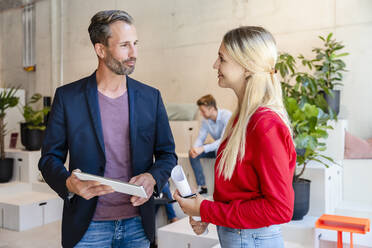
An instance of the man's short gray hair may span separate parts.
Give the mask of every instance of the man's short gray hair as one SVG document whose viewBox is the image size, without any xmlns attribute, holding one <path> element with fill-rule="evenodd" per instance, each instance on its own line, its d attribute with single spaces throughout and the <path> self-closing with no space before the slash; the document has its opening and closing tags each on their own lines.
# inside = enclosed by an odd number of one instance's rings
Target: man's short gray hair
<svg viewBox="0 0 372 248">
<path fill-rule="evenodd" d="M 117 21 L 122 21 L 130 25 L 132 25 L 134 21 L 132 17 L 126 12 L 121 10 L 104 10 L 106 11 L 101 11 L 97 13 L 91 18 L 91 22 L 89 26 L 88 30 L 92 44 L 101 43 L 108 47 L 108 39 L 111 35 L 111 31 L 109 25 Z"/>
</svg>

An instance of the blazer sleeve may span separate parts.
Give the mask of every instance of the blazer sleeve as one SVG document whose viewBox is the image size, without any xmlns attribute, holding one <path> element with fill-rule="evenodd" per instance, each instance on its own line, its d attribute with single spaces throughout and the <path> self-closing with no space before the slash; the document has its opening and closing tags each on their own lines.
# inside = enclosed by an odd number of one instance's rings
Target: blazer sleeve
<svg viewBox="0 0 372 248">
<path fill-rule="evenodd" d="M 154 151 L 155 162 L 149 172 L 154 178 L 156 182 L 155 191 L 155 195 L 159 194 L 164 186 L 168 181 L 171 172 L 173 168 L 177 163 L 177 157 L 175 151 L 175 146 L 173 137 L 169 123 L 166 111 L 160 93 L 157 89 L 157 98 L 156 129 Z"/>
<path fill-rule="evenodd" d="M 41 156 L 38 166 L 45 180 L 52 189 L 63 199 L 67 199 L 68 195 L 68 191 L 66 185 L 66 180 L 70 175 L 65 166 L 64 165 L 66 158 L 68 149 L 67 146 L 66 130 L 64 108 L 62 97 L 61 90 L 57 88 L 49 117 L 48 126 L 46 130 L 42 147 Z"/>
</svg>

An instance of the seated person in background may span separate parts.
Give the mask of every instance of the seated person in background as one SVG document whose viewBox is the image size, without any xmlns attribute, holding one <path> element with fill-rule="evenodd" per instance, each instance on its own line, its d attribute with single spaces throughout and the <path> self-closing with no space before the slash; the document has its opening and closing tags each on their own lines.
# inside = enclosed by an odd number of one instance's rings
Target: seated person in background
<svg viewBox="0 0 372 248">
<path fill-rule="evenodd" d="M 227 110 L 223 109 L 217 109 L 216 101 L 213 96 L 209 94 L 202 97 L 197 101 L 197 104 L 201 113 L 204 118 L 200 129 L 199 134 L 194 144 L 193 148 L 190 149 L 189 154 L 190 163 L 193 169 L 198 187 L 198 192 L 201 194 L 207 194 L 207 190 L 204 173 L 201 165 L 200 158 L 216 158 L 216 152 L 220 144 L 220 140 L 222 137 L 226 126 L 231 116 L 231 112 Z M 208 134 L 210 134 L 215 141 L 210 144 L 204 144 Z"/>
</svg>

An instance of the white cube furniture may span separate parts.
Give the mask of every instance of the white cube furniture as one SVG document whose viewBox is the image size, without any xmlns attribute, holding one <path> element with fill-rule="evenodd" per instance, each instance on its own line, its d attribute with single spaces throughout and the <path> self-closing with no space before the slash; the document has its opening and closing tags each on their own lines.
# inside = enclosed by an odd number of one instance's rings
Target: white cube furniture
<svg viewBox="0 0 372 248">
<path fill-rule="evenodd" d="M 4 228 L 17 231 L 23 231 L 55 221 L 62 219 L 63 200 L 45 183 L 38 181 L 39 170 L 38 169 L 38 162 L 41 155 L 40 151 L 28 151 L 17 149 L 8 149 L 5 156 L 14 158 L 14 172 L 12 180 L 8 183 L 0 184 L 0 228 Z"/>
<path fill-rule="evenodd" d="M 30 191 L 26 191 L 14 195 L 4 196 L 0 196 L 1 227 L 4 228 L 17 231 L 21 231 L 40 226 L 55 221 L 60 220 L 62 216 L 62 210 L 63 202 L 57 195 L 53 194 Z"/>
<path fill-rule="evenodd" d="M 158 247 L 161 248 L 188 247 L 186 248 L 205 248 L 212 247 L 219 243 L 217 234 L 216 225 L 209 225 L 209 230 L 208 234 L 204 235 L 198 236 L 194 233 L 189 224 L 188 217 L 185 217 L 178 221 L 158 229 Z"/>
<path fill-rule="evenodd" d="M 328 130 L 328 139 L 321 141 L 326 143 L 326 149 L 322 154 L 330 157 L 337 161 L 343 160 L 344 158 L 345 136 L 345 131 L 347 128 L 348 124 L 347 120 L 343 119 L 339 119 L 337 122 L 333 121 L 329 121 L 328 125 L 332 126 L 334 128 L 332 130 Z"/>
<path fill-rule="evenodd" d="M 39 172 L 38 167 L 38 163 L 41 155 L 41 151 L 28 151 L 20 149 L 6 149 L 6 157 L 15 159 L 14 160 L 13 176 L 12 181 L 16 181 L 32 183 L 38 181 L 38 176 Z"/>
<path fill-rule="evenodd" d="M 334 214 L 337 206 L 341 203 L 342 199 L 342 184 L 343 168 L 341 165 L 342 161 L 337 161 L 337 164 L 330 163 L 328 168 L 316 161 L 311 161 L 307 166 L 306 170 L 302 177 L 311 180 L 310 189 L 310 206 L 309 210 L 308 215 L 313 216 L 320 216 L 323 214 Z"/>
<path fill-rule="evenodd" d="M 327 149 L 321 154 L 332 158 L 336 163 L 326 162 L 329 166 L 328 168 L 321 164 L 315 161 L 311 161 L 308 165 L 308 167 L 303 176 L 305 178 L 312 180 L 311 187 L 309 216 L 320 216 L 323 214 L 334 214 L 336 207 L 342 202 L 343 178 L 343 162 L 344 154 L 345 134 L 345 130 L 347 127 L 347 121 L 343 119 L 339 119 L 337 122 L 332 121 L 328 124 L 334 128 L 328 131 L 328 137 L 325 141 Z"/>
</svg>

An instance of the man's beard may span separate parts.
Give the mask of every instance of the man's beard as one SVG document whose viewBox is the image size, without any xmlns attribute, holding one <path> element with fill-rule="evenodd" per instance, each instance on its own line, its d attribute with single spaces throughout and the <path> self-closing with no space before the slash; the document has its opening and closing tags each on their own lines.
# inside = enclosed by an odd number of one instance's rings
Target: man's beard
<svg viewBox="0 0 372 248">
<path fill-rule="evenodd" d="M 104 60 L 104 62 L 106 65 L 110 70 L 118 75 L 127 75 L 131 74 L 134 70 L 135 69 L 135 65 L 129 67 L 124 64 L 127 62 L 137 61 L 136 60 L 136 58 L 130 58 L 122 62 L 119 62 L 121 61 L 115 59 L 110 52 L 107 52 L 107 56 Z"/>
</svg>

